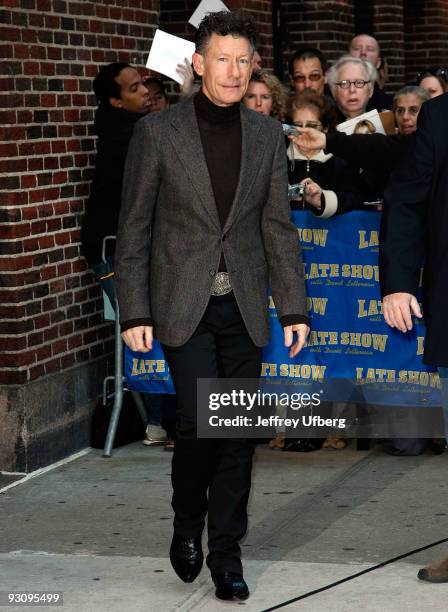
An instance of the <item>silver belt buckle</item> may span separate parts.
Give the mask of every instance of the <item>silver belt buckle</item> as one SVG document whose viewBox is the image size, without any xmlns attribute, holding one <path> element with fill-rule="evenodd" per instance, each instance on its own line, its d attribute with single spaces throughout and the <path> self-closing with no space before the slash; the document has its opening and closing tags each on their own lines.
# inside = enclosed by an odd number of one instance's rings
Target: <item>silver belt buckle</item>
<svg viewBox="0 0 448 612">
<path fill-rule="evenodd" d="M 221 296 L 226 294 L 232 291 L 232 287 L 231 285 L 229 273 L 225 272 L 218 272 L 214 277 L 214 278 L 211 290 L 211 296 Z"/>
</svg>

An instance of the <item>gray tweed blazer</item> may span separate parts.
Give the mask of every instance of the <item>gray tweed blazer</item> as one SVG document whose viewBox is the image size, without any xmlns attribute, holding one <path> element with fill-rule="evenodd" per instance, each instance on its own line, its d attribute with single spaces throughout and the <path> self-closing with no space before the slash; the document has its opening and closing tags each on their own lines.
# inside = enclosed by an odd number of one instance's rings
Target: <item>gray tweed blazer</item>
<svg viewBox="0 0 448 612">
<path fill-rule="evenodd" d="M 236 193 L 225 227 L 221 229 L 192 99 L 190 98 L 163 112 L 148 115 L 136 124 L 127 157 L 116 249 L 116 281 L 121 321 L 152 317 L 155 337 L 168 346 L 181 346 L 192 336 L 208 304 L 212 283 L 223 251 L 236 300 L 249 334 L 256 345 L 262 346 L 269 342 L 268 307 L 267 298 L 269 284 L 279 316 L 293 314 L 306 315 L 306 299 L 298 233 L 290 219 L 290 209 L 287 197 L 287 166 L 284 139 L 279 122 L 241 106 L 242 146 L 241 169 Z"/>
</svg>

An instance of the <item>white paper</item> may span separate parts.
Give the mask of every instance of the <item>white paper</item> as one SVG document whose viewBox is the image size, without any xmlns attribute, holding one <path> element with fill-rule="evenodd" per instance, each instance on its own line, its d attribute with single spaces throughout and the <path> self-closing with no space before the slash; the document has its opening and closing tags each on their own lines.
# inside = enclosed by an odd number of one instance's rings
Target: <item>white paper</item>
<svg viewBox="0 0 448 612">
<path fill-rule="evenodd" d="M 184 78 L 176 70 L 178 64 L 185 64 L 185 58 L 191 62 L 193 54 L 195 51 L 195 44 L 179 37 L 174 36 L 159 29 L 156 30 L 146 65 L 146 67 L 171 78 L 175 81 L 182 85 Z"/>
<path fill-rule="evenodd" d="M 349 135 L 355 133 L 357 124 L 362 121 L 367 121 L 371 123 L 374 128 L 373 132 L 385 134 L 385 131 L 381 119 L 377 110 L 372 110 L 354 118 L 350 119 L 344 122 L 337 125 L 336 128 L 338 131 L 343 132 Z"/>
<path fill-rule="evenodd" d="M 220 0 L 201 0 L 201 1 L 188 22 L 196 28 L 197 28 L 202 20 L 206 14 L 214 12 L 225 11 L 229 11 L 226 5 Z"/>
</svg>

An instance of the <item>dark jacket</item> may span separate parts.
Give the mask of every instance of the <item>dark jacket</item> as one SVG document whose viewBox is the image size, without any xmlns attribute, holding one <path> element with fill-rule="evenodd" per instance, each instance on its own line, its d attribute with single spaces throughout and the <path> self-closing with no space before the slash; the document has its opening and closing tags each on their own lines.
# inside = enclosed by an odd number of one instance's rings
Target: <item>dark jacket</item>
<svg viewBox="0 0 448 612">
<path fill-rule="evenodd" d="M 323 191 L 322 207 L 320 211 L 309 205 L 304 206 L 315 214 L 324 218 L 350 211 L 362 207 L 363 195 L 360 184 L 358 168 L 337 157 L 320 154 L 316 159 L 288 159 L 288 181 L 290 185 L 299 183 L 308 176 L 321 187 Z M 302 208 L 299 201 L 291 201 L 291 209 Z M 291 156 L 291 145 L 289 145 L 289 156 Z"/>
<path fill-rule="evenodd" d="M 121 202 L 121 194 L 125 161 L 129 144 L 135 123 L 140 119 L 142 115 L 110 106 L 100 105 L 96 112 L 94 126 L 94 132 L 98 136 L 95 166 L 95 173 L 87 203 L 81 231 L 81 238 L 82 252 L 90 264 L 101 262 L 102 245 L 103 238 L 108 235 L 116 235 Z M 113 254 L 114 246 L 112 242 L 108 249 L 108 255 Z"/>
<path fill-rule="evenodd" d="M 348 135 L 344 133 L 335 131 L 328 134 L 325 152 L 333 154 L 363 169 L 362 177 L 366 199 L 381 198 L 388 181 L 391 172 L 400 161 L 412 140 L 410 136 L 395 135 L 387 136 L 379 133 L 369 134 L 356 134 Z"/>
<path fill-rule="evenodd" d="M 384 110 L 391 110 L 393 103 L 393 95 L 387 93 L 383 90 L 379 88 L 378 83 L 375 83 L 374 88 L 373 94 L 369 100 L 366 110 L 366 112 L 372 110 L 376 110 L 381 113 Z"/>
<path fill-rule="evenodd" d="M 391 293 L 404 292 L 417 296 L 422 260 L 426 258 L 423 287 L 423 299 L 424 315 L 427 329 L 424 356 L 425 363 L 448 367 L 448 327 L 446 321 L 448 308 L 448 130 L 446 118 L 448 114 L 448 95 L 443 95 L 426 102 L 419 113 L 417 131 L 411 138 L 411 146 L 392 175 L 384 196 L 387 205 L 383 220 L 380 244 L 380 282 L 383 296 Z"/>
</svg>

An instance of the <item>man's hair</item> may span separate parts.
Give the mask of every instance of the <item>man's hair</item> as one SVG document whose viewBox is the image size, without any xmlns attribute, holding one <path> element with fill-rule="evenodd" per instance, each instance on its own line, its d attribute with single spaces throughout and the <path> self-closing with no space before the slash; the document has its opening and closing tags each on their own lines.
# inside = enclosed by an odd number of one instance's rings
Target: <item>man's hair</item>
<svg viewBox="0 0 448 612">
<path fill-rule="evenodd" d="M 224 36 L 231 35 L 237 37 L 243 37 L 249 40 L 251 47 L 252 54 L 256 47 L 257 39 L 257 31 L 255 21 L 251 15 L 241 10 L 231 11 L 222 11 L 209 13 L 202 19 L 196 32 L 195 43 L 197 53 L 204 55 L 209 41 L 213 34 Z"/>
<path fill-rule="evenodd" d="M 398 98 L 405 95 L 416 95 L 422 105 L 425 102 L 430 99 L 430 95 L 427 90 L 419 86 L 413 85 L 409 85 L 402 88 L 394 95 L 393 100 L 393 106 L 392 110 L 395 111 L 398 104 Z"/>
<path fill-rule="evenodd" d="M 333 64 L 327 72 L 327 82 L 331 90 L 333 91 L 339 79 L 338 74 L 340 69 L 347 64 L 354 64 L 362 67 L 366 75 L 366 80 L 370 80 L 370 87 L 372 90 L 377 79 L 378 74 L 376 69 L 369 61 L 349 55 L 343 55 Z"/>
<path fill-rule="evenodd" d="M 319 49 L 312 47 L 303 47 L 296 50 L 289 60 L 289 66 L 288 64 L 289 73 L 292 77 L 293 74 L 295 61 L 302 61 L 315 58 L 319 60 L 322 70 L 323 74 L 325 74 L 327 67 L 327 63 L 326 59 L 324 55 Z"/>
<path fill-rule="evenodd" d="M 121 72 L 124 68 L 133 68 L 127 63 L 121 63 L 115 62 L 102 67 L 96 76 L 93 82 L 93 89 L 96 97 L 99 104 L 108 105 L 110 104 L 110 98 L 115 98 L 119 99 L 121 96 L 121 90 L 120 86 L 115 79 Z"/>
</svg>

